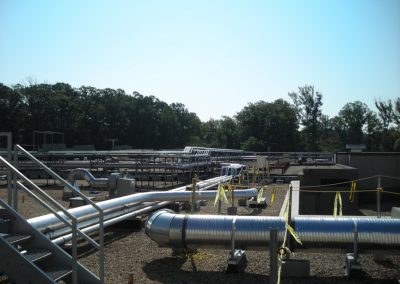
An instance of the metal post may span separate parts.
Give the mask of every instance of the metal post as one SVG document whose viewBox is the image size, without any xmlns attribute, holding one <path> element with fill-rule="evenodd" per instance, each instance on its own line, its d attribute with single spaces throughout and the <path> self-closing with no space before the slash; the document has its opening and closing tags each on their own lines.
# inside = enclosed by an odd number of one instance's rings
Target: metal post
<svg viewBox="0 0 400 284">
<path fill-rule="evenodd" d="M 288 207 L 288 224 L 291 225 L 292 225 L 291 222 L 292 205 L 292 185 L 289 185 L 289 190 Z"/>
<path fill-rule="evenodd" d="M 278 232 L 277 228 L 271 228 L 270 231 L 270 240 L 269 244 L 270 254 L 270 268 L 269 283 L 271 284 L 275 284 L 277 283 L 278 265 L 278 249 L 277 251 L 278 245 Z"/>
<path fill-rule="evenodd" d="M 231 201 L 232 207 L 236 206 L 234 204 L 234 190 L 235 192 L 234 187 L 235 186 L 231 185 Z"/>
<path fill-rule="evenodd" d="M 222 204 L 221 200 L 218 200 L 218 215 L 222 214 L 221 213 L 221 208 Z"/>
<path fill-rule="evenodd" d="M 17 178 L 18 178 L 16 173 L 13 173 L 13 193 L 12 197 L 13 205 L 12 205 L 15 210 L 18 211 L 18 193 Z M 14 166 L 17 170 L 18 168 L 18 150 L 15 146 L 14 148 L 14 154 L 13 158 Z"/>
<path fill-rule="evenodd" d="M 78 284 L 78 280 L 77 269 L 78 268 L 77 263 L 78 259 L 77 261 L 78 254 L 77 256 L 77 229 L 78 231 L 77 224 L 77 219 L 75 218 L 73 219 L 72 220 L 72 261 L 73 259 L 72 268 L 72 278 L 73 284 Z"/>
<path fill-rule="evenodd" d="M 354 258 L 356 261 L 358 257 L 357 252 L 358 235 L 358 232 L 357 223 L 358 222 L 354 221 L 354 246 L 353 248 Z"/>
<path fill-rule="evenodd" d="M 380 195 L 381 187 L 381 177 L 382 176 L 378 175 L 378 183 L 376 195 L 377 197 L 377 218 L 381 218 L 381 193 Z"/>
<path fill-rule="evenodd" d="M 99 235 L 100 233 L 99 240 L 99 247 L 100 245 L 99 252 L 99 276 L 101 283 L 104 283 L 104 268 L 105 270 L 104 263 L 104 215 L 102 210 L 99 215 Z"/>
<path fill-rule="evenodd" d="M 8 198 L 8 204 L 11 206 L 13 206 L 12 199 L 12 193 L 13 195 L 11 182 L 12 178 L 12 171 L 9 169 L 7 169 L 7 180 Z M 12 156 L 12 141 L 11 132 L 0 133 L 7 137 L 7 159 L 10 163 L 11 162 Z"/>
<path fill-rule="evenodd" d="M 197 179 L 197 175 L 195 175 L 192 180 L 192 188 L 191 203 L 192 201 L 191 208 L 191 213 L 195 212 L 194 211 L 195 205 L 195 197 L 196 187 Z"/>
<path fill-rule="evenodd" d="M 236 218 L 234 218 L 232 222 L 231 239 L 231 257 L 233 258 L 235 254 L 235 241 L 236 225 Z"/>
<path fill-rule="evenodd" d="M 290 183 L 289 187 L 289 191 L 288 208 L 288 225 L 293 226 L 292 223 L 292 197 L 293 193 L 292 190 L 292 186 Z M 288 234 L 287 237 L 287 241 L 289 249 L 292 250 L 293 248 L 293 238 L 291 234 Z"/>
</svg>

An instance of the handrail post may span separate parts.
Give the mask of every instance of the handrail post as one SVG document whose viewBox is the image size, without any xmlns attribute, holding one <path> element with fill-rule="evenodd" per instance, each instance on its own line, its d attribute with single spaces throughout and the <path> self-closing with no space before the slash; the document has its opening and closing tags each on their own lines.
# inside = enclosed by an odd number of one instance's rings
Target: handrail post
<svg viewBox="0 0 400 284">
<path fill-rule="evenodd" d="M 86 239 L 91 242 L 94 247 L 98 246 L 99 254 L 99 267 L 100 271 L 99 273 L 99 277 L 102 283 L 104 283 L 104 249 L 103 251 L 104 243 L 104 213 L 102 209 L 85 195 L 79 191 L 69 183 L 56 173 L 19 145 L 15 145 L 16 151 L 20 150 L 22 154 L 26 156 L 54 178 L 58 180 L 65 186 L 76 193 L 84 200 L 99 212 L 99 220 L 100 224 L 99 231 L 99 243 L 97 243 L 91 238 L 85 234 L 78 228 L 78 224 L 76 218 L 74 219 L 76 224 L 72 226 L 73 235 L 73 254 L 78 252 L 74 252 L 76 248 L 76 238 L 78 233 Z M 74 265 L 77 265 L 77 258 L 73 256 L 74 261 Z M 74 237 L 75 239 L 75 246 L 74 243 Z"/>
<path fill-rule="evenodd" d="M 269 232 L 270 234 L 269 247 L 270 251 L 270 268 L 269 283 L 273 284 L 277 284 L 278 271 L 278 230 L 277 228 L 270 228 Z"/>
<path fill-rule="evenodd" d="M 12 194 L 13 194 L 11 181 L 12 179 L 12 171 L 9 169 L 7 169 L 7 200 L 9 205 L 12 206 L 13 202 L 12 198 Z M 11 151 L 12 153 L 12 137 L 11 132 L 1 132 L 0 134 L 1 136 L 5 136 L 7 139 L 7 160 L 11 162 L 12 156 Z"/>
<path fill-rule="evenodd" d="M 378 182 L 376 195 L 377 199 L 377 218 L 381 218 L 381 193 L 380 195 L 381 191 L 381 175 L 378 175 Z"/>
<path fill-rule="evenodd" d="M 101 283 L 104 283 L 104 239 L 104 214 L 102 209 L 99 216 L 99 243 L 100 247 L 99 250 L 99 276 Z"/>
<path fill-rule="evenodd" d="M 17 178 L 17 174 L 13 172 L 12 176 L 13 178 L 13 195 L 12 193 L 13 206 L 12 206 L 17 212 L 18 210 L 18 195 Z M 13 158 L 14 166 L 17 170 L 18 168 L 18 151 L 14 146 L 14 153 Z"/>
<path fill-rule="evenodd" d="M 73 272 L 72 278 L 74 284 L 76 284 L 78 283 L 77 264 L 77 230 L 78 230 L 77 225 L 77 220 L 75 217 L 72 221 L 72 256 L 73 260 L 72 267 L 72 274 Z"/>
<path fill-rule="evenodd" d="M 0 160 L 6 167 L 6 168 L 12 172 L 15 178 L 15 185 L 17 189 L 17 185 L 34 197 L 39 203 L 51 212 L 64 223 L 72 229 L 72 257 L 73 283 L 78 283 L 78 278 L 77 247 L 77 239 L 78 235 L 83 237 L 92 244 L 95 248 L 99 250 L 99 254 L 100 270 L 99 277 L 104 284 L 104 254 L 103 250 L 104 242 L 104 212 L 99 206 L 86 197 L 86 196 L 79 192 L 85 200 L 97 210 L 99 211 L 100 231 L 100 245 L 78 228 L 78 221 L 76 217 L 71 214 L 61 205 L 19 171 L 7 160 L 0 156 Z M 19 145 L 15 145 L 15 154 L 18 158 L 18 149 L 29 158 L 40 166 L 45 169 L 45 171 L 54 176 L 64 184 L 76 191 L 69 183 L 64 180 L 21 147 Z M 39 197 L 34 194 L 21 183 L 17 181 L 18 176 L 20 178 L 29 185 L 36 189 L 42 196 L 40 196 L 63 212 L 67 218 L 71 219 L 71 223 L 62 217 L 45 202 Z"/>
</svg>

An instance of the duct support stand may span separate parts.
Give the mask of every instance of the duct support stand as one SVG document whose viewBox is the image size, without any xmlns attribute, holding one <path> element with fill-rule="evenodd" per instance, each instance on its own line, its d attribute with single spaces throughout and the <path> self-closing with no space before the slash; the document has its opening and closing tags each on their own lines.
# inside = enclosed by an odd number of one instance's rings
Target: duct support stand
<svg viewBox="0 0 400 284">
<path fill-rule="evenodd" d="M 345 259 L 344 269 L 344 273 L 347 278 L 350 278 L 352 274 L 356 271 L 361 271 L 361 266 L 358 260 L 358 254 L 357 250 L 358 240 L 358 232 L 357 223 L 358 222 L 354 221 L 354 228 L 353 230 L 354 234 L 353 249 L 353 253 L 347 253 Z"/>
<path fill-rule="evenodd" d="M 248 206 L 249 208 L 253 208 L 266 209 L 267 207 L 267 205 L 266 198 L 263 197 L 259 199 L 258 201 L 256 197 L 252 197 L 248 202 Z"/>
<path fill-rule="evenodd" d="M 227 271 L 229 273 L 243 273 L 247 265 L 247 257 L 244 250 L 239 250 L 235 249 L 235 245 L 236 223 L 236 219 L 233 219 L 232 223 L 231 238 L 231 250 L 229 254 Z"/>
<path fill-rule="evenodd" d="M 270 231 L 270 242 L 269 246 L 270 260 L 270 268 L 269 283 L 272 284 L 277 284 L 278 272 L 278 229 L 276 228 L 271 228 Z"/>
<path fill-rule="evenodd" d="M 227 215 L 237 215 L 237 207 L 231 206 L 233 207 L 228 207 L 227 210 Z"/>
<path fill-rule="evenodd" d="M 301 259 L 288 259 L 284 261 L 282 261 L 282 276 L 285 277 L 310 277 L 310 262 L 309 260 Z"/>
</svg>

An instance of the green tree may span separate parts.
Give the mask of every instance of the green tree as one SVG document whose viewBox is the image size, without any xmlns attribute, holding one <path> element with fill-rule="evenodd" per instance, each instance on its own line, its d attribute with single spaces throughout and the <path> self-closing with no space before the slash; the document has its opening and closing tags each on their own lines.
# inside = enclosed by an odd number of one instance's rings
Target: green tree
<svg viewBox="0 0 400 284">
<path fill-rule="evenodd" d="M 319 92 L 314 90 L 314 86 L 306 85 L 303 87 L 299 87 L 298 93 L 294 92 L 288 94 L 292 99 L 294 104 L 296 107 L 300 123 L 304 127 L 302 131 L 306 134 L 306 145 L 308 145 L 307 150 L 318 150 L 319 131 L 318 133 L 319 127 L 320 118 L 322 114 L 321 108 L 323 104 L 322 101 L 322 94 Z"/>
<path fill-rule="evenodd" d="M 379 112 L 378 113 L 379 116 L 381 120 L 382 125 L 384 130 L 386 130 L 388 129 L 390 124 L 393 120 L 393 105 L 391 100 L 390 99 L 386 101 L 379 101 L 375 100 L 375 105 Z"/>
<path fill-rule="evenodd" d="M 340 110 L 339 115 L 343 120 L 346 133 L 346 139 L 345 143 L 354 143 L 358 144 L 363 143 L 363 128 L 367 121 L 367 115 L 370 111 L 366 104 L 359 101 L 348 103 Z"/>
<path fill-rule="evenodd" d="M 252 136 L 247 139 L 241 144 L 241 148 L 246 151 L 263 152 L 265 152 L 266 151 L 264 143 L 256 138 Z"/>
<path fill-rule="evenodd" d="M 321 151 L 330 151 L 328 152 L 338 151 L 342 149 L 342 145 L 339 133 L 335 128 L 336 124 L 335 125 L 335 120 L 330 118 L 326 115 L 322 115 L 320 120 L 319 131 L 320 135 L 319 139 L 319 143 L 318 143 Z"/>
<path fill-rule="evenodd" d="M 296 113 L 296 111 L 287 101 L 280 99 L 270 103 L 261 101 L 254 104 L 250 103 L 237 114 L 236 117 L 240 134 L 242 145 L 258 145 L 263 144 L 263 151 L 267 151 L 269 147 L 273 151 L 287 151 L 295 149 L 298 141 L 297 131 L 298 127 Z M 251 137 L 255 138 L 249 140 L 247 140 Z M 256 144 L 252 143 L 257 140 Z"/>
<path fill-rule="evenodd" d="M 366 137 L 365 142 L 368 150 L 371 151 L 379 151 L 380 149 L 382 133 L 381 134 L 382 125 L 376 113 L 372 111 L 368 111 L 366 115 L 366 128 L 365 126 Z"/>
<path fill-rule="evenodd" d="M 16 141 L 18 143 L 22 143 L 25 127 L 28 122 L 29 118 L 27 108 L 27 104 L 24 96 L 20 93 L 21 86 L 16 86 L 15 88 L 11 88 L 0 83 L 0 113 L 1 115 L 0 132 L 13 132 L 13 141 Z"/>
</svg>

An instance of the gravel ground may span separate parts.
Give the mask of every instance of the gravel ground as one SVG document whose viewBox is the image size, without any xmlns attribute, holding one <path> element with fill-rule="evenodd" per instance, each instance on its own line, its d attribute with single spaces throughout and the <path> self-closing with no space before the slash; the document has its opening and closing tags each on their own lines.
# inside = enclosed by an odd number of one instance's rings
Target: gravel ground
<svg viewBox="0 0 400 284">
<path fill-rule="evenodd" d="M 179 255 L 173 255 L 171 249 L 161 248 L 146 236 L 143 229 L 139 230 L 132 227 L 132 223 L 126 223 L 106 229 L 105 264 L 105 273 L 106 283 L 127 283 L 129 274 L 133 275 L 135 283 L 257 283 L 269 283 L 269 253 L 267 249 L 263 251 L 247 251 L 248 265 L 244 273 L 240 274 L 226 274 L 228 250 L 213 250 L 201 249 L 195 254 L 190 257 Z M 310 261 L 311 267 L 311 276 L 307 278 L 282 278 L 282 283 L 397 283 L 394 279 L 400 260 L 400 255 L 387 255 L 384 261 L 374 261 L 374 256 L 367 254 L 360 255 L 362 271 L 356 278 L 348 279 L 344 277 L 342 266 L 344 259 L 344 254 L 338 254 L 328 252 L 312 253 L 297 252 L 292 254 L 292 259 L 306 259 Z M 266 190 L 264 194 L 268 202 L 268 207 L 263 210 L 256 209 L 250 210 L 242 207 L 238 208 L 238 215 L 259 215 L 274 216 L 278 215 L 286 192 L 284 186 L 278 186 L 276 192 L 276 201 L 270 205 L 271 190 Z M 20 195 L 19 202 L 19 207 L 24 216 L 31 217 L 48 213 L 26 196 Z M 97 253 L 93 252 L 84 245 L 80 250 L 80 262 L 97 273 L 98 265 Z M 60 187 L 45 187 L 46 191 L 57 200 L 61 199 L 62 191 Z M 201 208 L 200 214 L 217 214 L 217 207 L 213 207 L 213 202 L 208 202 L 207 206 Z M 0 198 L 6 197 L 6 191 L 3 187 L 0 191 Z M 0 277 L 0 284 L 8 283 L 6 279 Z M 225 214 L 227 205 L 223 205 L 221 211 Z M 96 198 L 103 199 L 104 195 Z M 67 202 L 62 203 L 67 206 Z"/>
</svg>

